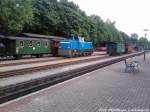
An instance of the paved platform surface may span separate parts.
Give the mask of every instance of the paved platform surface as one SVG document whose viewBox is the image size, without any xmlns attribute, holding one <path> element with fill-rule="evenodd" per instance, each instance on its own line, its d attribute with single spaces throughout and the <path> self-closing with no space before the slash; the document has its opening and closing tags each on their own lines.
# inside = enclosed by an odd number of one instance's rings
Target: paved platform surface
<svg viewBox="0 0 150 112">
<path fill-rule="evenodd" d="M 124 62 L 121 62 L 92 72 L 71 80 L 65 82 L 48 88 L 35 93 L 15 100 L 4 104 L 0 105 L 0 112 L 122 112 L 120 111 L 127 112 L 128 108 L 130 110 L 129 112 L 149 112 L 150 104 L 150 67 L 150 55 L 149 53 L 145 62 L 143 60 L 143 56 L 134 58 L 140 62 L 140 71 L 138 72 L 125 73 L 124 70 L 125 69 Z"/>
</svg>

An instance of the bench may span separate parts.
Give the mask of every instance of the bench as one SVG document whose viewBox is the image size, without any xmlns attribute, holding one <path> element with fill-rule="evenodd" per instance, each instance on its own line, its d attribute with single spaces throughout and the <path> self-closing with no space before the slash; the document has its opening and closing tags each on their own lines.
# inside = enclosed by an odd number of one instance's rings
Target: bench
<svg viewBox="0 0 150 112">
<path fill-rule="evenodd" d="M 139 72 L 139 62 L 138 61 L 134 61 L 130 60 L 130 61 L 125 60 L 125 72 L 135 72 L 133 71 L 138 70 Z"/>
</svg>

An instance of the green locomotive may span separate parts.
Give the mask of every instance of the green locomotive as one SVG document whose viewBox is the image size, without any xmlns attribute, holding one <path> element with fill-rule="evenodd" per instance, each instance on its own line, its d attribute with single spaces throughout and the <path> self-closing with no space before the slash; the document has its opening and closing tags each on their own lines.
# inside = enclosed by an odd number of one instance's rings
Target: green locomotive
<svg viewBox="0 0 150 112">
<path fill-rule="evenodd" d="M 42 38 L 44 37 L 39 38 L 38 36 L 38 38 L 33 36 L 31 38 L 30 36 L 24 37 L 25 36 L 18 37 L 6 36 L 0 35 L 0 56 L 15 56 L 13 57 L 18 58 L 24 55 L 33 55 L 39 57 L 43 55 L 44 54 L 50 54 L 51 52 L 51 43 L 50 39 Z"/>
</svg>

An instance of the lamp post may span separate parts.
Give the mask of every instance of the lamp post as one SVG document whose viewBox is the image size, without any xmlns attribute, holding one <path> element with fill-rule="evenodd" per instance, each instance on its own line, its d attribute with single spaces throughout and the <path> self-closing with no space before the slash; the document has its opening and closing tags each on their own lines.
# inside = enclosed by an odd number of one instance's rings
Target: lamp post
<svg viewBox="0 0 150 112">
<path fill-rule="evenodd" d="M 147 37 L 147 33 L 149 30 L 150 29 L 145 29 L 143 30 L 145 33 L 145 39 Z M 145 44 L 144 47 L 144 62 L 146 58 Z M 147 44 L 146 47 L 147 49 Z"/>
<path fill-rule="evenodd" d="M 143 30 L 145 33 L 145 39 L 147 37 L 147 33 L 149 30 L 150 29 L 145 29 Z"/>
</svg>

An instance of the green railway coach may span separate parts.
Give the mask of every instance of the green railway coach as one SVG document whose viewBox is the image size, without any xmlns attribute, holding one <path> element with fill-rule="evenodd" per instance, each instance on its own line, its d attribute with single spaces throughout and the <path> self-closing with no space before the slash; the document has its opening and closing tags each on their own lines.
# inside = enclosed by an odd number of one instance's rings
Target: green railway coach
<svg viewBox="0 0 150 112">
<path fill-rule="evenodd" d="M 125 44 L 123 43 L 112 42 L 108 42 L 107 45 L 107 52 L 108 54 L 113 56 L 114 55 L 119 55 L 125 53 Z"/>
<path fill-rule="evenodd" d="M 51 52 L 51 43 L 49 39 L 36 38 L 26 37 L 5 37 L 0 39 L 1 41 L 0 40 L 1 47 L 4 49 L 0 51 L 0 55 L 7 56 L 15 56 L 13 57 L 18 58 L 24 55 L 33 55 L 39 57 L 43 55 L 44 54 L 50 54 Z"/>
</svg>

